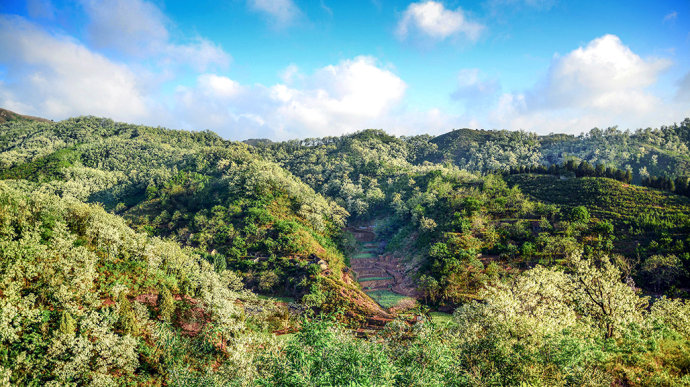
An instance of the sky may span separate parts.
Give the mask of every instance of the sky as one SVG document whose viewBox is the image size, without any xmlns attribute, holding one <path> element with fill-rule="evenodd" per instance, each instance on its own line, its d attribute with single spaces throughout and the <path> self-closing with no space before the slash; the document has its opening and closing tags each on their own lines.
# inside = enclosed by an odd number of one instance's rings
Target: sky
<svg viewBox="0 0 690 387">
<path fill-rule="evenodd" d="M 266 138 L 278 140 L 339 135 L 373 127 L 398 135 L 439 134 L 458 128 L 526 130 L 541 133 L 580 133 L 595 127 L 631 129 L 668 125 L 690 116 L 690 1 L 488 0 L 479 1 L 293 0 L 222 0 L 218 1 L 74 0 L 1 0 L 0 5 L 0 107 L 21 113 L 58 120 L 81 115 L 105 116 L 118 121 L 189 130 L 212 130 L 228 139 Z"/>
</svg>

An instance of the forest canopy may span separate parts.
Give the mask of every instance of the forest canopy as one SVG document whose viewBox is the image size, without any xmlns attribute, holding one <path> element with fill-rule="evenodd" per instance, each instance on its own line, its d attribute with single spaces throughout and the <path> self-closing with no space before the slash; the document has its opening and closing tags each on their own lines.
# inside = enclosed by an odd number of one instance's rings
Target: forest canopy
<svg viewBox="0 0 690 387">
<path fill-rule="evenodd" d="M 594 129 L 580 136 L 460 129 L 438 136 L 395 137 L 381 130 L 366 130 L 343 136 L 276 142 L 261 140 L 232 143 L 209 131 L 189 132 L 121 123 L 99 117 L 79 117 L 57 122 L 15 118 L 0 125 L 0 381 L 18 385 L 690 385 L 690 190 L 690 118 L 677 125 L 629 131 Z"/>
</svg>

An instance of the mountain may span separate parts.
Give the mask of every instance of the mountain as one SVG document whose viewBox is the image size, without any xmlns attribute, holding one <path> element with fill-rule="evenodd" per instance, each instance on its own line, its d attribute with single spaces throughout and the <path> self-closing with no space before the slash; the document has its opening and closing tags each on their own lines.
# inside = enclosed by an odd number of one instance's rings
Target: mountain
<svg viewBox="0 0 690 387">
<path fill-rule="evenodd" d="M 19 114 L 5 109 L 0 108 L 0 123 L 14 121 L 32 121 L 45 122 L 49 122 L 50 120 L 42 118 L 24 115 Z"/>
<path fill-rule="evenodd" d="M 690 119 L 686 119 L 679 124 L 661 127 L 657 129 L 647 128 L 634 131 L 621 131 L 614 127 L 602 130 L 595 128 L 578 136 L 558 134 L 539 136 L 533 133 L 518 131 L 492 131 L 465 129 L 455 130 L 429 140 L 438 148 L 423 159 L 434 162 L 451 161 L 463 169 L 482 171 L 498 171 L 522 166 L 526 167 L 547 164 L 561 164 L 570 159 L 586 161 L 593 165 L 603 164 L 605 166 L 631 171 L 636 182 L 640 182 L 645 176 L 668 176 L 672 178 L 679 176 L 690 177 Z"/>
<path fill-rule="evenodd" d="M 488 385 L 683 385 L 688 381 L 690 244 L 690 202 L 685 164 L 688 123 L 632 133 L 594 130 L 583 136 L 539 136 L 525 132 L 458 130 L 439 136 L 394 137 L 381 130 L 366 130 L 348 135 L 281 142 L 258 140 L 233 143 L 210 131 L 192 132 L 127 124 L 88 115 L 58 122 L 17 120 L 0 123 L 0 377 L 5 384 L 26 385 Z"/>
<path fill-rule="evenodd" d="M 252 154 L 244 144 L 226 141 L 211 132 L 185 132 L 116 123 L 110 120 L 92 117 L 82 117 L 55 123 L 34 123 L 10 126 L 0 138 L 2 178 L 28 180 L 32 191 L 50 192 L 91 203 L 100 203 L 107 209 L 123 216 L 133 226 L 152 235 L 171 238 L 202 253 L 221 270 L 228 268 L 242 272 L 246 284 L 265 293 L 287 295 L 300 299 L 310 294 L 333 293 L 325 304 L 322 296 L 314 298 L 318 306 L 326 309 L 347 304 L 349 310 L 361 310 L 366 315 L 386 313 L 343 279 L 343 257 L 337 248 L 347 212 L 314 191 L 277 165 Z"/>
</svg>

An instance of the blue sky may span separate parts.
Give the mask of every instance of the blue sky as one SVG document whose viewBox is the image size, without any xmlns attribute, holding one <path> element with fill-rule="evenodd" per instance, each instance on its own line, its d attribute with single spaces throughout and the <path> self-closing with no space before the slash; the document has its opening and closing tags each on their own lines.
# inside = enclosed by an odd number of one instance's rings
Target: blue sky
<svg viewBox="0 0 690 387">
<path fill-rule="evenodd" d="M 22 113 L 57 119 L 90 114 L 130 122 L 195 130 L 210 129 L 229 139 L 265 137 L 279 139 L 335 135 L 367 128 L 381 128 L 395 134 L 441 133 L 460 127 L 578 133 L 596 127 L 636 128 L 669 124 L 690 116 L 690 1 L 626 1 L 622 2 L 541 0 L 432 1 L 237 0 L 211 1 L 80 0 L 76 1 L 12 0 L 0 3 L 0 106 Z"/>
</svg>

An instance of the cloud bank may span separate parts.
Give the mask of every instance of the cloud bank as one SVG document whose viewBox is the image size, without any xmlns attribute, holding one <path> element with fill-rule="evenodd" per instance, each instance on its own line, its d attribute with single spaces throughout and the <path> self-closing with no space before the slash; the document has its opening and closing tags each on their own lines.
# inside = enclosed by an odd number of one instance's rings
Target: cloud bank
<svg viewBox="0 0 690 387">
<path fill-rule="evenodd" d="M 540 131 L 560 131 L 571 132 L 585 128 L 618 124 L 624 127 L 655 126 L 681 119 L 683 114 L 687 114 L 680 105 L 665 102 L 650 90 L 662 72 L 669 68 L 672 64 L 668 59 L 650 58 L 643 59 L 632 51 L 616 35 L 605 35 L 589 42 L 586 46 L 577 48 L 563 57 L 555 56 L 545 77 L 530 89 L 520 93 L 506 93 L 501 96 L 497 106 L 489 115 L 489 122 L 496 126 L 514 129 L 522 128 Z"/>
<path fill-rule="evenodd" d="M 390 71 L 381 67 L 373 57 L 362 56 L 318 69 L 313 74 L 299 75 L 299 85 L 280 83 L 270 86 L 259 85 L 243 86 L 224 76 L 206 74 L 199 77 L 194 87 L 178 89 L 178 110 L 186 111 L 185 122 L 203 122 L 205 127 L 220 130 L 230 125 L 234 133 L 244 138 L 259 135 L 274 138 L 287 138 L 334 135 L 361 129 L 387 115 L 403 98 L 407 86 L 404 81 Z M 294 68 L 289 68 L 293 73 L 290 78 L 295 78 Z"/>
<path fill-rule="evenodd" d="M 37 26 L 21 18 L 0 15 L 0 62 L 7 66 L 6 78 L 12 81 L 0 84 L 0 105 L 10 109 L 41 116 L 56 117 L 65 117 L 84 114 L 90 114 L 116 117 L 127 120 L 142 120 L 150 113 L 150 105 L 147 100 L 144 90 L 140 89 L 141 82 L 133 71 L 125 65 L 112 62 L 104 56 L 91 51 L 70 37 L 61 35 L 52 35 L 44 31 Z"/>
</svg>

